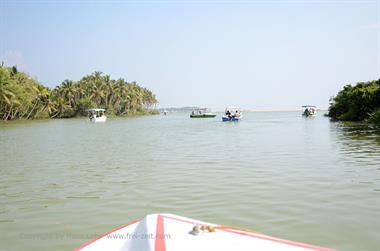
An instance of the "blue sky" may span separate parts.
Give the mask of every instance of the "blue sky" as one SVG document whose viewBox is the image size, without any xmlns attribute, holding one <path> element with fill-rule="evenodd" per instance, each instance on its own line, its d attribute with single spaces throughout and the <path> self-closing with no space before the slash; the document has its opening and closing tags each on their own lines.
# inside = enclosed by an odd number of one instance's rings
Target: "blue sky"
<svg viewBox="0 0 380 251">
<path fill-rule="evenodd" d="M 195 105 L 221 109 L 228 105 L 257 109 L 297 109 L 303 104 L 314 104 L 320 107 L 327 107 L 329 98 L 346 84 L 380 78 L 380 0 L 364 1 L 132 1 L 14 1 L 0 0 L 0 60 L 7 65 L 17 64 L 19 68 L 27 72 L 47 86 L 54 87 L 66 79 L 76 80 L 94 71 L 101 71 L 115 78 L 123 77 L 128 81 L 136 81 L 156 93 L 162 107 Z"/>
</svg>

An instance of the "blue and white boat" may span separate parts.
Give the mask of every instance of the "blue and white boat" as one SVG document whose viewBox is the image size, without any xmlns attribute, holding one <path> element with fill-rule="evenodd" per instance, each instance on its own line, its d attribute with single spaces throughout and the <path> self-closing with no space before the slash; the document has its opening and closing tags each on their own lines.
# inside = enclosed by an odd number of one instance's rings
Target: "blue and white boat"
<svg viewBox="0 0 380 251">
<path fill-rule="evenodd" d="M 240 108 L 232 107 L 227 107 L 225 110 L 225 115 L 222 116 L 222 121 L 225 122 L 229 122 L 229 121 L 233 122 L 237 122 L 241 120 L 243 116 L 240 110 Z"/>
</svg>

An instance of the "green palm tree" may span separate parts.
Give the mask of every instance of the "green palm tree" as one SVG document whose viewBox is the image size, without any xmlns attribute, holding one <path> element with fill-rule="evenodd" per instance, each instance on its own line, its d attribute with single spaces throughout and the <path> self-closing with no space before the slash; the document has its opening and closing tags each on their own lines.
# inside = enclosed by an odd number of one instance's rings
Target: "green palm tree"
<svg viewBox="0 0 380 251">
<path fill-rule="evenodd" d="M 15 94 L 4 85 L 0 85 L 0 103 L 4 103 L 8 105 L 12 104 L 11 103 L 11 99 L 15 97 Z"/>
<path fill-rule="evenodd" d="M 55 105 L 55 111 L 53 115 L 52 113 L 52 118 L 54 118 L 58 116 L 66 113 L 70 111 L 71 107 L 67 102 L 66 100 L 62 98 L 58 98 Z"/>
<path fill-rule="evenodd" d="M 115 112 L 118 115 L 128 115 L 151 108 L 157 101 L 154 95 L 150 90 L 141 87 L 135 82 L 128 83 L 123 79 L 113 80 L 109 75 L 105 75 L 98 71 L 84 77 L 77 82 L 70 80 L 65 80 L 58 86 L 52 90 L 43 86 L 23 72 L 18 71 L 16 67 L 4 67 L 0 65 L 0 118 L 7 120 L 15 118 L 25 118 L 30 119 L 39 117 L 43 113 L 52 117 L 69 117 L 81 114 L 78 110 L 82 110 L 85 105 L 104 107 Z"/>
<path fill-rule="evenodd" d="M 42 112 L 43 111 L 47 111 L 49 115 L 56 111 L 56 105 L 50 97 L 49 95 L 44 101 L 44 104 Z"/>
<path fill-rule="evenodd" d="M 75 100 L 78 100 L 85 97 L 86 96 L 86 92 L 84 86 L 79 83 L 78 82 L 75 86 Z"/>
<path fill-rule="evenodd" d="M 92 93 L 90 97 L 94 100 L 97 105 L 97 106 L 101 106 L 102 100 L 102 99 L 105 95 L 104 91 L 97 87 L 95 87 L 92 91 Z"/>
<path fill-rule="evenodd" d="M 67 79 L 63 81 L 61 85 L 63 96 L 64 94 L 65 99 L 67 99 L 70 105 L 73 107 L 75 106 L 75 86 L 73 81 Z"/>
<path fill-rule="evenodd" d="M 34 112 L 36 113 L 32 116 L 36 118 L 38 114 L 44 101 L 44 100 L 50 93 L 49 89 L 41 85 L 36 85 L 38 86 L 32 86 L 32 89 L 35 93 L 35 98 L 33 102 L 34 103 L 32 108 L 30 110 L 26 118 L 27 119 L 31 118 L 31 117 Z"/>
<path fill-rule="evenodd" d="M 1 65 L 0 70 L 0 103 L 4 103 L 8 105 L 10 105 L 11 101 L 10 100 L 12 97 L 13 99 L 15 95 L 13 92 L 11 87 L 13 83 L 13 81 L 11 78 L 10 73 L 5 67 L 4 69 Z"/>
<path fill-rule="evenodd" d="M 114 94 L 115 85 L 113 80 L 111 80 L 109 75 L 106 75 L 104 78 L 104 83 L 103 87 L 105 95 L 105 107 L 108 107 L 112 102 L 112 101 Z"/>
<path fill-rule="evenodd" d="M 16 115 L 18 110 L 17 111 L 17 106 L 21 105 L 21 104 L 17 98 L 18 97 L 14 96 L 9 99 L 9 103 L 8 110 L 7 108 L 5 114 L 4 112 L 3 120 L 12 120 L 15 116 Z"/>
</svg>

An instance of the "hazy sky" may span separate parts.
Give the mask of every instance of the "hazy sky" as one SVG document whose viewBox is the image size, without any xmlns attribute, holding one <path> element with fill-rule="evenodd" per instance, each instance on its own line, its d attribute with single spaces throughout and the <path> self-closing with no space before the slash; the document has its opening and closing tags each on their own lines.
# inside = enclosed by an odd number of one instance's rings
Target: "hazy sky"
<svg viewBox="0 0 380 251">
<path fill-rule="evenodd" d="M 320 107 L 327 107 L 329 98 L 347 83 L 372 80 L 380 78 L 380 0 L 364 1 L 165 1 L 79 1 L 12 1 L 0 0 L 0 60 L 9 65 L 15 64 L 47 86 L 54 87 L 66 79 L 78 80 L 83 76 L 97 70 L 109 74 L 114 78 L 122 77 L 129 81 L 136 81 L 156 94 L 161 107 L 195 105 L 221 109 L 228 105 L 260 109 L 286 109 L 297 108 L 303 104 L 314 104 Z"/>
</svg>

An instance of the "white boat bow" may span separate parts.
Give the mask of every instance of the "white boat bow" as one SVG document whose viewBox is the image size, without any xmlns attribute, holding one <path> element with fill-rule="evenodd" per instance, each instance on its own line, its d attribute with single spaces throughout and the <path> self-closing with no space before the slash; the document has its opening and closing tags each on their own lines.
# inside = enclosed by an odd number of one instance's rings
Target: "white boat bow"
<svg viewBox="0 0 380 251">
<path fill-rule="evenodd" d="M 117 228 L 78 248 L 76 251 L 98 251 L 102 250 L 113 251 L 164 251 L 195 250 L 200 251 L 221 250 L 232 251 L 230 250 L 289 251 L 332 251 L 332 249 L 324 248 L 290 241 L 276 238 L 246 230 L 223 226 L 205 222 L 170 214 L 151 214 L 142 219 Z"/>
</svg>

